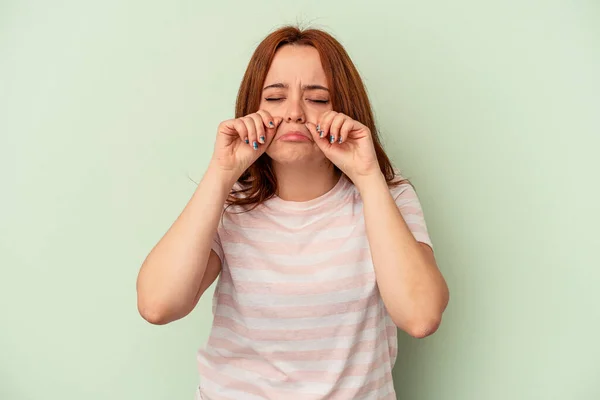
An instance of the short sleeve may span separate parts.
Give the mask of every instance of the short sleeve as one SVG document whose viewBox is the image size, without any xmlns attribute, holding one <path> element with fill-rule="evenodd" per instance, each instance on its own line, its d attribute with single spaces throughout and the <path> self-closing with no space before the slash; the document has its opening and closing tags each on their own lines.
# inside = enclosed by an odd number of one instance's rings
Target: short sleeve
<svg viewBox="0 0 600 400">
<path fill-rule="evenodd" d="M 219 229 L 217 229 L 213 238 L 211 249 L 217 254 L 222 263 L 224 259 L 224 253 L 222 244 L 220 238 L 219 233 Z"/>
<path fill-rule="evenodd" d="M 223 207 L 223 213 L 219 221 L 217 229 L 213 238 L 212 245 L 211 249 L 216 253 L 223 264 L 225 257 L 223 246 L 221 238 L 220 232 L 225 232 L 223 224 L 226 218 L 227 213 L 230 206 L 226 201 Z M 238 193 L 244 188 L 239 182 L 235 182 L 229 195 L 234 195 L 237 197 L 244 196 L 244 193 Z M 232 210 L 236 210 L 238 208 L 235 206 L 231 206 Z M 227 246 L 227 239 L 226 241 L 226 248 Z"/>
<path fill-rule="evenodd" d="M 416 240 L 426 244 L 433 248 L 431 240 L 429 236 L 427 227 L 423 211 L 418 197 L 413 187 L 408 183 L 404 183 L 389 189 L 405 221 Z"/>
</svg>

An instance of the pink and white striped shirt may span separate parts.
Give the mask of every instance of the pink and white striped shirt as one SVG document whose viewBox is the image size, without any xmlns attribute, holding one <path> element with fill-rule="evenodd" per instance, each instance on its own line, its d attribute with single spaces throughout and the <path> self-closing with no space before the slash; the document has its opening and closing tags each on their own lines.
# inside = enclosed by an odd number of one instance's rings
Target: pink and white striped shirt
<svg viewBox="0 0 600 400">
<path fill-rule="evenodd" d="M 275 196 L 250 212 L 237 213 L 235 207 L 225 211 L 212 247 L 222 261 L 222 269 L 213 298 L 213 326 L 206 346 L 198 352 L 198 367 L 202 379 L 195 398 L 206 400 L 295 400 L 396 399 L 392 378 L 392 370 L 397 354 L 397 330 L 385 307 L 378 290 L 365 229 L 362 201 L 358 189 L 343 175 L 334 188 L 320 197 L 306 202 L 289 202 Z M 407 183 L 389 189 L 416 240 L 431 245 L 421 207 L 414 189 Z"/>
</svg>

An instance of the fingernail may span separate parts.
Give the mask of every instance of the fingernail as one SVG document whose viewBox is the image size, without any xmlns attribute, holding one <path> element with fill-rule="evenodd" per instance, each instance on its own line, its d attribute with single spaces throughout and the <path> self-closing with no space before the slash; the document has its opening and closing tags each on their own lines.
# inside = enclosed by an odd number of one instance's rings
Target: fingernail
<svg viewBox="0 0 600 400">
<path fill-rule="evenodd" d="M 249 141 L 247 137 L 245 140 L 246 145 L 247 144 L 249 144 Z"/>
<path fill-rule="evenodd" d="M 343 139 L 341 138 L 343 137 L 340 137 L 338 142 L 340 143 L 338 144 L 341 144 Z"/>
<path fill-rule="evenodd" d="M 332 135 L 330 135 L 330 143 L 334 143 L 335 139 L 336 138 Z"/>
<path fill-rule="evenodd" d="M 260 142 L 263 143 L 265 142 L 265 137 L 264 136 L 260 136 Z"/>
<path fill-rule="evenodd" d="M 317 125 L 316 128 L 317 132 L 321 132 L 321 130 L 320 125 Z"/>
<path fill-rule="evenodd" d="M 320 133 L 320 137 L 323 138 L 324 136 L 324 132 L 323 131 L 319 131 Z"/>
<path fill-rule="evenodd" d="M 274 125 L 273 121 L 271 121 L 270 120 L 269 125 L 272 129 L 274 126 Z"/>
<path fill-rule="evenodd" d="M 253 143 L 253 147 L 255 151 L 256 150 L 258 149 L 258 144 L 255 140 Z"/>
</svg>

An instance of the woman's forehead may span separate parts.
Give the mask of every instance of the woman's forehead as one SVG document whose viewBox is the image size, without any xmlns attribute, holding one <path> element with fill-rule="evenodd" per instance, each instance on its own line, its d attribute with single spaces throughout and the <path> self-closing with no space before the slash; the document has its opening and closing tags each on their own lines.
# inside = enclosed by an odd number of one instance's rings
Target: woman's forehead
<svg viewBox="0 0 600 400">
<path fill-rule="evenodd" d="M 283 83 L 288 85 L 301 84 L 326 84 L 327 79 L 323 69 L 318 51 L 313 46 L 285 45 L 276 52 L 265 81 L 265 86 L 277 83 Z"/>
</svg>

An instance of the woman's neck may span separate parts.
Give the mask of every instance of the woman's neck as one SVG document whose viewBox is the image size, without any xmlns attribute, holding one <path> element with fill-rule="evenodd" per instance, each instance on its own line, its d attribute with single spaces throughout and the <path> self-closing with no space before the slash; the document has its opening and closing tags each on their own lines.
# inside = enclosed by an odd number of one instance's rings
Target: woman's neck
<svg viewBox="0 0 600 400">
<path fill-rule="evenodd" d="M 274 164 L 273 166 L 278 185 L 277 196 L 283 200 L 299 202 L 308 201 L 319 197 L 330 191 L 338 183 L 341 173 L 331 163 L 318 165 L 306 165 L 299 169 L 297 165 L 290 165 Z"/>
</svg>

